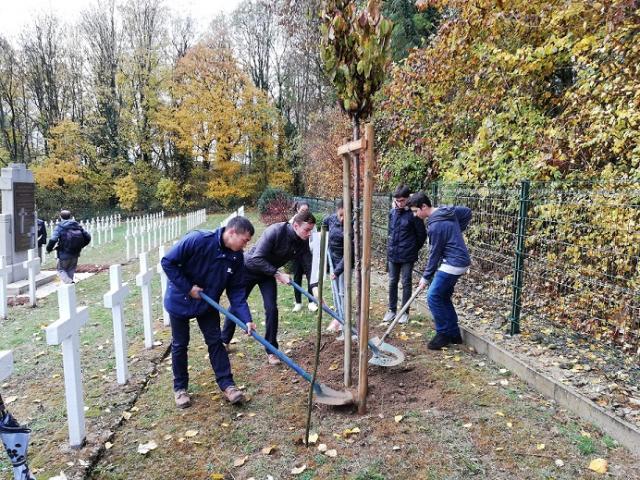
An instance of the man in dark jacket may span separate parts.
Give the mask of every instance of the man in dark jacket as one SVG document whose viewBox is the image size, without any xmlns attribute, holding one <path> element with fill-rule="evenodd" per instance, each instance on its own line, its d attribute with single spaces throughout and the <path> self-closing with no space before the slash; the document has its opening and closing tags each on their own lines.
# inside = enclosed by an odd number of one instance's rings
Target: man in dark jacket
<svg viewBox="0 0 640 480">
<path fill-rule="evenodd" d="M 255 329 L 247 303 L 243 281 L 244 265 L 243 250 L 254 233 L 254 227 L 247 218 L 239 216 L 231 219 L 225 227 L 212 231 L 193 231 L 181 239 L 161 260 L 161 265 L 169 280 L 163 304 L 170 317 L 172 336 L 171 345 L 174 395 L 176 404 L 180 409 L 191 406 L 191 399 L 187 392 L 189 376 L 188 371 L 189 320 L 195 317 L 208 347 L 209 359 L 215 374 L 217 383 L 228 402 L 235 403 L 243 401 L 244 395 L 234 384 L 228 355 L 221 341 L 219 312 L 201 298 L 200 292 L 204 292 L 217 302 L 225 290 L 230 303 L 230 311 L 248 325 L 248 333 Z"/>
<path fill-rule="evenodd" d="M 455 286 L 460 276 L 467 272 L 471 263 L 471 259 L 462 234 L 471 221 L 472 213 L 469 208 L 458 206 L 445 206 L 437 208 L 433 207 L 430 200 L 423 192 L 413 194 L 409 201 L 409 205 L 416 217 L 422 220 L 427 219 L 427 228 L 430 245 L 429 258 L 419 285 L 424 288 L 428 285 L 427 300 L 436 328 L 436 334 L 428 345 L 429 349 L 438 350 L 450 344 L 458 344 L 462 343 L 457 314 L 451 300 Z"/>
<path fill-rule="evenodd" d="M 84 230 L 76 220 L 72 218 L 71 212 L 63 209 L 60 213 L 60 220 L 55 227 L 50 239 L 45 250 L 49 253 L 55 248 L 57 252 L 57 267 L 58 274 L 62 282 L 67 284 L 75 282 L 73 280 L 81 250 L 90 243 L 91 237 L 89 233 Z"/>
<path fill-rule="evenodd" d="M 426 230 L 423 222 L 414 216 L 407 206 L 407 202 L 411 192 L 408 187 L 400 184 L 394 193 L 394 206 L 389 213 L 388 230 L 388 245 L 387 252 L 389 276 L 389 287 L 388 310 L 383 319 L 384 322 L 389 322 L 395 318 L 398 299 L 398 284 L 401 276 L 403 290 L 402 305 L 406 304 L 412 295 L 412 277 L 413 267 L 418 258 L 418 253 L 426 241 Z M 408 321 L 409 308 L 400 320 L 400 324 Z"/>
<path fill-rule="evenodd" d="M 268 227 L 263 233 L 257 243 L 245 256 L 245 265 L 246 269 L 244 278 L 245 294 L 245 300 L 249 296 L 254 287 L 258 286 L 263 298 L 263 303 L 266 315 L 266 328 L 265 337 L 274 347 L 278 348 L 277 335 L 278 326 L 277 283 L 290 285 L 290 276 L 277 270 L 288 262 L 295 259 L 301 262 L 307 276 L 311 278 L 311 270 L 312 256 L 309 246 L 309 239 L 315 228 L 316 219 L 308 209 L 295 215 L 291 223 L 287 222 L 276 223 Z M 228 345 L 233 337 L 235 330 L 235 323 L 226 318 L 222 334 L 222 341 Z M 267 359 L 269 364 L 276 365 L 280 363 L 278 357 L 267 352 Z"/>
</svg>

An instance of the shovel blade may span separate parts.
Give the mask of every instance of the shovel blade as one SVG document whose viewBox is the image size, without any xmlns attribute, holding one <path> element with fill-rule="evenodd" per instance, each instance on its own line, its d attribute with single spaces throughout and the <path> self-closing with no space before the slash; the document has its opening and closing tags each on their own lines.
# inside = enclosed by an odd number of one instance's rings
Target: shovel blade
<svg viewBox="0 0 640 480">
<path fill-rule="evenodd" d="M 379 337 L 370 338 L 370 342 L 377 347 L 378 351 L 374 353 L 372 357 L 369 361 L 370 364 L 385 367 L 392 367 L 401 364 L 404 360 L 404 353 L 399 349 L 387 343 L 380 343 Z"/>
<path fill-rule="evenodd" d="M 319 403 L 336 406 L 345 405 L 349 405 L 354 403 L 354 398 L 351 392 L 347 391 L 337 391 L 323 384 L 315 384 L 315 400 Z"/>
</svg>

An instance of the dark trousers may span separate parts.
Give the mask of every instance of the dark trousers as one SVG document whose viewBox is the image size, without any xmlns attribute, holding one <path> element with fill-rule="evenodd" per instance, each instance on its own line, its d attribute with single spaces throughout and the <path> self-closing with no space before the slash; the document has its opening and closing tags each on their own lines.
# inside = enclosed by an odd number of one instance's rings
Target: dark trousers
<svg viewBox="0 0 640 480">
<path fill-rule="evenodd" d="M 209 309 L 203 314 L 196 317 L 198 325 L 203 335 L 208 349 L 209 359 L 216 377 L 216 381 L 221 390 L 225 390 L 229 386 L 234 384 L 228 355 L 221 342 L 220 319 L 219 313 L 213 309 Z M 190 319 L 170 314 L 170 319 L 172 334 L 171 352 L 172 356 L 172 366 L 174 381 L 174 390 L 187 389 L 189 380 L 188 367 L 188 347 L 190 339 Z"/>
<path fill-rule="evenodd" d="M 412 284 L 413 262 L 402 263 L 388 262 L 389 276 L 389 298 L 388 309 L 393 312 L 397 312 L 398 294 L 398 285 L 401 277 L 403 290 L 402 299 L 402 306 L 404 306 L 410 299 L 412 292 Z M 409 314 L 409 308 L 405 313 Z"/>
<path fill-rule="evenodd" d="M 294 260 L 293 269 L 294 273 L 293 277 L 293 281 L 297 284 L 302 287 L 302 282 L 304 274 L 304 267 L 302 263 L 297 260 Z M 300 291 L 294 288 L 294 292 L 295 302 L 298 303 L 302 303 L 302 295 Z M 309 276 L 307 279 L 307 285 L 309 293 L 311 293 L 310 284 L 311 284 Z"/>
<path fill-rule="evenodd" d="M 274 276 L 256 275 L 245 271 L 245 286 L 246 298 L 248 298 L 251 292 L 256 285 L 259 287 L 263 300 L 266 317 L 265 321 L 266 326 L 265 339 L 276 348 L 278 348 L 277 336 L 278 324 L 277 287 Z M 235 332 L 236 324 L 228 318 L 226 318 L 222 332 L 222 340 L 225 344 L 230 342 Z M 265 349 L 269 354 L 269 351 Z"/>
</svg>

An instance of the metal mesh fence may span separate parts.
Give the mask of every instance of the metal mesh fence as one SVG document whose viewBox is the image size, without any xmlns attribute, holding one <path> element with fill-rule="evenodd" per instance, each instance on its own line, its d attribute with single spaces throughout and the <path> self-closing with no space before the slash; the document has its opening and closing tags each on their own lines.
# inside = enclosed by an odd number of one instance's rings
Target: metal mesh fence
<svg viewBox="0 0 640 480">
<path fill-rule="evenodd" d="M 640 182 L 590 183 L 535 182 L 510 185 L 455 183 L 438 183 L 431 184 L 427 192 L 435 205 L 465 205 L 473 210 L 473 220 L 465 235 L 473 263 L 466 283 L 470 286 L 464 292 L 475 305 L 484 305 L 489 297 L 496 317 L 504 322 L 517 322 L 527 329 L 540 328 L 540 320 L 617 343 L 626 350 L 640 351 Z M 373 227 L 373 246 L 375 259 L 383 264 L 386 254 L 388 212 L 392 202 L 389 194 L 381 193 L 374 196 Z M 328 212 L 334 209 L 334 200 L 306 198 L 313 211 Z M 428 248 L 423 248 L 415 270 L 423 269 L 428 256 Z"/>
</svg>

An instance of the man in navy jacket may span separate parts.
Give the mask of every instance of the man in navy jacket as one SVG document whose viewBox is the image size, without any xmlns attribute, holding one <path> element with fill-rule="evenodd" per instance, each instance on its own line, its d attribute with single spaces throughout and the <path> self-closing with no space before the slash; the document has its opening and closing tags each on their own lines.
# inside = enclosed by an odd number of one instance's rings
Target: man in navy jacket
<svg viewBox="0 0 640 480">
<path fill-rule="evenodd" d="M 295 215 L 291 223 L 287 222 L 282 222 L 271 225 L 265 230 L 255 246 L 245 255 L 245 265 L 246 269 L 244 278 L 245 300 L 249 296 L 254 287 L 258 286 L 262 295 L 266 318 L 266 328 L 265 337 L 274 347 L 278 348 L 277 336 L 278 324 L 277 288 L 276 282 L 286 285 L 290 284 L 290 276 L 277 270 L 288 262 L 296 258 L 302 265 L 309 279 L 311 272 L 312 255 L 309 246 L 309 239 L 315 229 L 316 219 L 308 209 Z M 222 334 L 223 343 L 229 344 L 235 332 L 235 323 L 226 318 Z M 276 365 L 280 363 L 279 358 L 267 351 L 267 360 L 269 364 Z M 315 285 L 309 285 L 313 289 Z"/>
<path fill-rule="evenodd" d="M 468 271 L 471 261 L 462 233 L 468 226 L 473 215 L 469 208 L 460 206 L 445 206 L 437 208 L 432 206 L 430 199 L 423 192 L 413 194 L 409 201 L 409 205 L 416 217 L 422 220 L 427 219 L 427 228 L 430 245 L 429 259 L 420 282 L 421 287 L 429 286 L 427 294 L 427 301 L 435 323 L 436 334 L 428 345 L 429 349 L 438 350 L 450 344 L 458 344 L 462 343 L 457 314 L 451 300 L 455 286 L 459 278 Z"/>
<path fill-rule="evenodd" d="M 388 310 L 383 319 L 384 322 L 389 322 L 395 318 L 398 299 L 398 284 L 401 276 L 403 290 L 402 305 L 406 304 L 412 295 L 412 275 L 414 265 L 418 258 L 418 253 L 426 241 L 426 232 L 424 224 L 421 220 L 415 217 L 407 206 L 407 202 L 411 192 L 408 187 L 400 184 L 394 193 L 394 206 L 389 213 L 387 254 L 389 274 L 389 287 Z M 400 324 L 408 321 L 409 308 L 400 320 Z"/>
<path fill-rule="evenodd" d="M 160 261 L 169 281 L 163 305 L 170 315 L 172 334 L 171 350 L 175 401 L 179 409 L 191 406 L 191 400 L 187 392 L 189 376 L 188 371 L 189 320 L 195 316 L 208 348 L 209 359 L 216 376 L 216 381 L 228 402 L 237 403 L 244 400 L 243 393 L 235 387 L 228 355 L 221 340 L 219 312 L 201 298 L 200 292 L 204 292 L 217 302 L 225 290 L 230 303 L 230 311 L 248 325 L 248 334 L 255 329 L 246 299 L 243 281 L 244 266 L 243 249 L 254 234 L 254 227 L 248 219 L 239 216 L 231 219 L 225 227 L 212 231 L 193 231 L 184 236 Z"/>
</svg>

